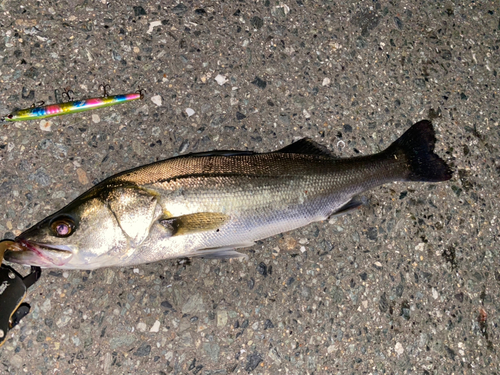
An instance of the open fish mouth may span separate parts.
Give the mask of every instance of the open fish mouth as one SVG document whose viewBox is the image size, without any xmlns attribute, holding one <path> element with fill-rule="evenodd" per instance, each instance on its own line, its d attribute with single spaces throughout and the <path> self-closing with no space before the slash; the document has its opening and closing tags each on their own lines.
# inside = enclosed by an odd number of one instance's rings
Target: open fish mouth
<svg viewBox="0 0 500 375">
<path fill-rule="evenodd" d="M 43 267 L 43 268 L 58 267 L 63 266 L 74 256 L 69 247 L 62 245 L 52 245 L 40 243 L 36 243 L 31 241 L 20 239 L 18 239 L 8 246 L 4 255 L 5 260 L 14 263 Z"/>
</svg>

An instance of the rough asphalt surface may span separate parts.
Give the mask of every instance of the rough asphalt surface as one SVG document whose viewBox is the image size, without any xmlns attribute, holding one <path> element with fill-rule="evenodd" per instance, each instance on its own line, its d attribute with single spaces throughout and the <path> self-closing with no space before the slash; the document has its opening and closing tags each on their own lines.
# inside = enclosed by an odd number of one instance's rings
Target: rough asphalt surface
<svg viewBox="0 0 500 375">
<path fill-rule="evenodd" d="M 10 334 L 0 353 L 0 374 L 404 374 L 499 374 L 500 277 L 499 268 L 499 188 L 500 169 L 499 86 L 500 7 L 498 1 L 452 1 L 430 2 L 390 1 L 338 2 L 304 0 L 146 2 L 122 1 L 4 1 L 0 2 L 0 116 L 37 101 L 58 102 L 63 88 L 73 89 L 75 99 L 100 96 L 99 84 L 110 83 L 112 95 L 133 92 L 139 87 L 148 89 L 144 101 L 42 121 L 0 124 L 0 235 L 10 238 L 66 204 L 95 183 L 119 171 L 180 154 L 217 149 L 272 151 L 303 137 L 310 137 L 343 157 L 373 153 L 390 144 L 414 122 L 426 118 L 434 121 L 438 138 L 436 151 L 455 168 L 452 180 L 441 184 L 397 183 L 367 193 L 368 204 L 357 212 L 265 240 L 248 249 L 248 261 L 171 260 L 130 268 L 101 269 L 94 272 L 46 270 L 26 298 L 33 310 Z"/>
</svg>

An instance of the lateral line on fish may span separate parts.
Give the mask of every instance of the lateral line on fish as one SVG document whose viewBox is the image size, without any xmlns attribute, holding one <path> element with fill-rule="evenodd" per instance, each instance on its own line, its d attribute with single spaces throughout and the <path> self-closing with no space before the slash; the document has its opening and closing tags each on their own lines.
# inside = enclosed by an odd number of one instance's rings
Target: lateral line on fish
<svg viewBox="0 0 500 375">
<path fill-rule="evenodd" d="M 250 174 L 246 175 L 242 175 L 241 173 L 220 173 L 204 173 L 188 174 L 179 176 L 171 177 L 164 179 L 156 180 L 154 184 L 161 184 L 165 183 L 174 182 L 178 180 L 188 179 L 205 178 L 220 178 L 224 177 L 226 178 L 241 177 L 264 178 L 274 177 L 273 176 L 267 175 L 254 175 Z M 129 179 L 125 181 L 130 181 Z"/>
</svg>

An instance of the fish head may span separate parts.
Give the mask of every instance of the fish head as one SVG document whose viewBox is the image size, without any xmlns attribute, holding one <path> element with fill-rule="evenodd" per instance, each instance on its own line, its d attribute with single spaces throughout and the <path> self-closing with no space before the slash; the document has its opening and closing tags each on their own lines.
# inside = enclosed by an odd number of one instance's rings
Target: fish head
<svg viewBox="0 0 500 375">
<path fill-rule="evenodd" d="M 5 259 L 10 262 L 47 268 L 78 269 L 92 269 L 116 264 L 129 247 L 129 240 L 121 228 L 116 217 L 106 201 L 98 197 L 82 200 L 76 200 L 61 210 L 43 220 L 19 235 L 5 253 Z"/>
</svg>

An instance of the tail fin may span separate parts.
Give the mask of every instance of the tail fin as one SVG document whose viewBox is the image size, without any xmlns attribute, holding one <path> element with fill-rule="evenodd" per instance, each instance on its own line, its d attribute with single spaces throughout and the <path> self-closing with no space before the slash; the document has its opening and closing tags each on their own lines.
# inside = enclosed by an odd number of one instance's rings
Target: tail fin
<svg viewBox="0 0 500 375">
<path fill-rule="evenodd" d="M 436 182 L 449 180 L 452 176 L 452 172 L 448 165 L 438 155 L 434 153 L 434 147 L 436 139 L 434 129 L 431 122 L 427 120 L 423 120 L 415 124 L 390 146 L 384 151 L 393 157 L 398 159 L 402 158 L 406 161 L 408 169 L 408 174 L 405 179 L 409 181 Z"/>
</svg>

